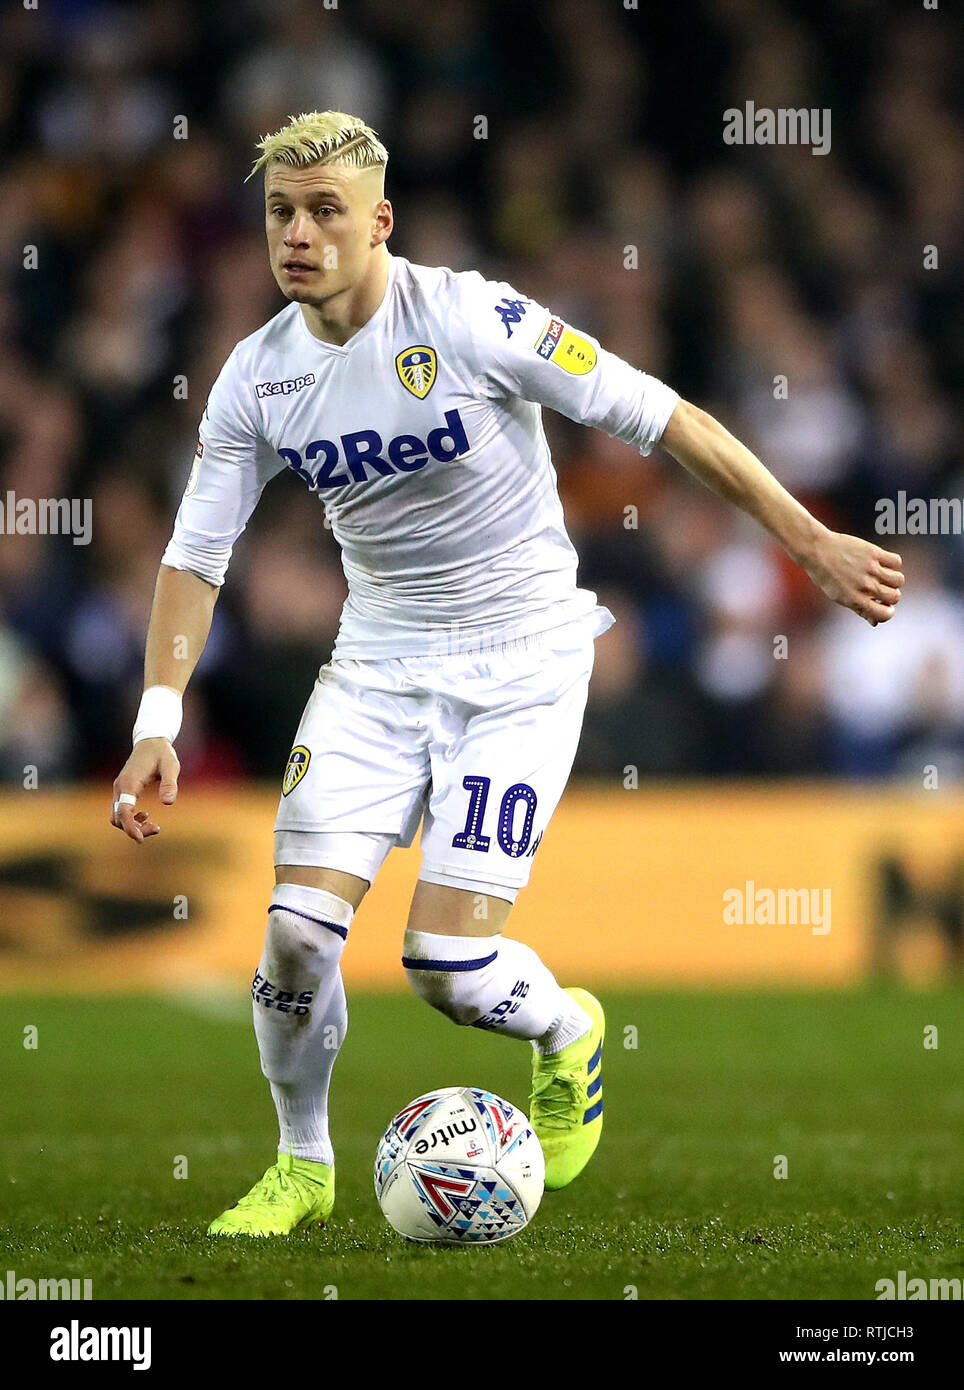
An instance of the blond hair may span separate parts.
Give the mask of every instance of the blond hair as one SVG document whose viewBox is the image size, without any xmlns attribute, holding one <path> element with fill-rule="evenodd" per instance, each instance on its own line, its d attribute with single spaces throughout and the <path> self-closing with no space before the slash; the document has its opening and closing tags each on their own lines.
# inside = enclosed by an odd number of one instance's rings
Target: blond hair
<svg viewBox="0 0 964 1390">
<path fill-rule="evenodd" d="M 385 167 L 389 154 L 374 130 L 357 117 L 341 111 L 308 112 L 292 118 L 288 124 L 273 134 L 264 136 L 256 145 L 262 151 L 247 179 L 273 161 L 295 167 L 304 167 L 321 163 L 340 163 L 362 168 Z"/>
</svg>

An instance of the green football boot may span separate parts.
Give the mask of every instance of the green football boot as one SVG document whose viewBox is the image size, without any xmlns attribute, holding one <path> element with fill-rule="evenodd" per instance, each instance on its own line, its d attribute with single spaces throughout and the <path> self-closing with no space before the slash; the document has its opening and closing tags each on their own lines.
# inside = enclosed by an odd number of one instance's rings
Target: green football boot
<svg viewBox="0 0 964 1390">
<path fill-rule="evenodd" d="M 555 1054 L 544 1056 L 534 1050 L 529 1119 L 542 1146 L 546 1162 L 546 1190 L 557 1190 L 565 1187 L 575 1179 L 587 1164 L 598 1144 L 601 1135 L 603 1106 L 601 1062 L 606 1019 L 601 1004 L 593 995 L 580 988 L 571 988 L 566 991 L 592 1018 L 592 1027 L 586 1035 Z"/>
<path fill-rule="evenodd" d="M 305 1230 L 314 1224 L 325 1225 L 334 1207 L 334 1168 L 325 1164 L 295 1157 L 279 1151 L 277 1163 L 271 1166 L 249 1192 L 212 1222 L 208 1230 L 208 1235 L 253 1236 L 286 1235 L 298 1230 Z"/>
</svg>

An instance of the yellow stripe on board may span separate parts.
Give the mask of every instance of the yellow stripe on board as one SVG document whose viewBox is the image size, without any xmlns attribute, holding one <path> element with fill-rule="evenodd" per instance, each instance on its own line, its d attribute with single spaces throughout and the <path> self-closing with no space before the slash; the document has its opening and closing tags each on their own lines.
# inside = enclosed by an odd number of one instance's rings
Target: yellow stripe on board
<svg viewBox="0 0 964 1390">
<path fill-rule="evenodd" d="M 920 894 L 921 910 L 910 918 L 897 950 L 910 975 L 925 981 L 941 964 L 940 937 L 925 904 L 950 880 L 954 859 L 964 854 L 964 797 L 818 786 L 741 787 L 697 783 L 632 791 L 574 788 L 567 793 L 536 855 L 530 887 L 519 896 L 507 933 L 531 944 L 565 984 L 841 984 L 861 978 L 869 958 L 881 864 L 892 855 Z M 207 792 L 184 784 L 176 808 L 159 812 L 163 834 L 138 848 L 108 825 L 109 790 L 0 794 L 0 988 L 7 990 L 203 989 L 205 980 L 250 980 L 259 959 L 272 883 L 272 827 L 277 801 L 276 787 Z M 346 980 L 353 988 L 406 989 L 400 958 L 407 911 L 419 864 L 418 847 L 393 852 L 353 923 L 343 962 Z"/>
</svg>

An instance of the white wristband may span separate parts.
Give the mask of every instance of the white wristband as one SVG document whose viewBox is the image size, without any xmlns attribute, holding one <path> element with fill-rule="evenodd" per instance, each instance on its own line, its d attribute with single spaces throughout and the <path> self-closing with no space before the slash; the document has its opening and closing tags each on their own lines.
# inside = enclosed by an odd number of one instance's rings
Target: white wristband
<svg viewBox="0 0 964 1390">
<path fill-rule="evenodd" d="M 141 700 L 133 731 L 133 743 L 149 738 L 162 737 L 173 743 L 180 729 L 182 720 L 182 696 L 171 687 L 156 685 L 145 690 Z"/>
</svg>

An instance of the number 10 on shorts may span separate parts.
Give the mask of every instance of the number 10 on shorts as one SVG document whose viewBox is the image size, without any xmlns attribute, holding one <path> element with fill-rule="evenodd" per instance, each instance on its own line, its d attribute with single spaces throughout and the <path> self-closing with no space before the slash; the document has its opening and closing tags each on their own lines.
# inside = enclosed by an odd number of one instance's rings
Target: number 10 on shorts
<svg viewBox="0 0 964 1390">
<path fill-rule="evenodd" d="M 519 782 L 510 786 L 502 797 L 497 820 L 497 837 L 499 846 L 510 858 L 521 858 L 530 847 L 537 797 L 532 787 L 525 783 Z M 491 841 L 489 836 L 482 834 L 481 828 L 485 817 L 491 782 L 489 777 L 468 775 L 464 777 L 462 784 L 470 795 L 465 828 L 454 836 L 452 841 L 453 847 L 485 852 L 489 850 Z M 525 805 L 523 822 L 514 839 L 514 823 L 519 802 Z"/>
</svg>

